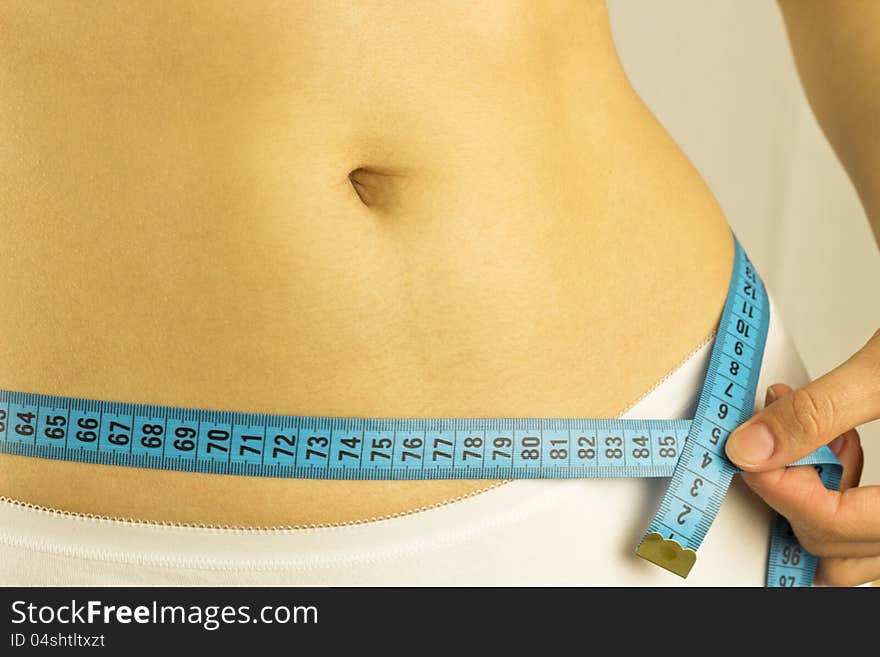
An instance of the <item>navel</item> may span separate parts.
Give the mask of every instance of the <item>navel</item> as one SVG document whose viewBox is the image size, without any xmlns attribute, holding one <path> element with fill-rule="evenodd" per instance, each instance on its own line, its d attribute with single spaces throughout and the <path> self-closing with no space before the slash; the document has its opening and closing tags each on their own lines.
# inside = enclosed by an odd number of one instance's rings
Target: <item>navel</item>
<svg viewBox="0 0 880 657">
<path fill-rule="evenodd" d="M 400 172 L 372 166 L 360 166 L 348 172 L 348 179 L 355 193 L 362 203 L 369 208 L 379 211 L 391 210 L 399 204 L 402 180 L 405 176 Z"/>
</svg>

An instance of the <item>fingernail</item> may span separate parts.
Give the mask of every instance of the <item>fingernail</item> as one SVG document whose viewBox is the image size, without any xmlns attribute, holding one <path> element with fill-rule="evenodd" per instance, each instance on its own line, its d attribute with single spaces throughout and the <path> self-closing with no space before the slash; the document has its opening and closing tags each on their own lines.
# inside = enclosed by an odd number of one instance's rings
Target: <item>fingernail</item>
<svg viewBox="0 0 880 657">
<path fill-rule="evenodd" d="M 846 442 L 846 435 L 841 435 L 829 443 L 829 446 L 833 453 L 837 456 L 842 452 Z"/>
<path fill-rule="evenodd" d="M 773 390 L 772 386 L 767 388 L 765 396 L 765 406 L 769 405 L 776 401 L 777 398 Z"/>
<path fill-rule="evenodd" d="M 772 433 L 764 423 L 755 423 L 735 432 L 726 443 L 726 451 L 729 458 L 736 463 L 742 466 L 758 466 L 770 459 L 775 449 L 775 443 Z"/>
</svg>

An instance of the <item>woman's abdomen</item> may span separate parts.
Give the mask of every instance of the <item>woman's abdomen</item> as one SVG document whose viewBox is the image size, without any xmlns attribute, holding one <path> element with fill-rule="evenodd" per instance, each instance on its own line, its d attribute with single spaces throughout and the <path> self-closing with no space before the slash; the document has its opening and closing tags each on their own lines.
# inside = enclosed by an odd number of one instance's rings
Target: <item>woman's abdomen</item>
<svg viewBox="0 0 880 657">
<path fill-rule="evenodd" d="M 724 217 L 696 171 L 633 92 L 618 65 L 603 10 L 571 4 L 577 22 L 545 17 L 538 31 L 524 9 L 502 15 L 506 31 L 478 21 L 429 20 L 403 3 L 394 23 L 346 12 L 332 19 L 298 8 L 280 16 L 241 7 L 211 16 L 149 11 L 120 31 L 119 8 L 102 7 L 80 24 L 81 8 L 67 7 L 71 20 L 55 21 L 60 11 L 2 9 L 14 46 L 0 58 L 0 229 L 0 388 L 108 400 L 285 414 L 402 417 L 614 417 L 659 380 L 714 329 L 722 308 L 732 261 L 732 242 Z M 271 526 L 352 522 L 417 510 L 475 493 L 497 482 L 382 482 L 290 481 L 151 471 L 0 456 L 0 495 L 54 508 L 117 517 L 184 523 Z"/>
</svg>

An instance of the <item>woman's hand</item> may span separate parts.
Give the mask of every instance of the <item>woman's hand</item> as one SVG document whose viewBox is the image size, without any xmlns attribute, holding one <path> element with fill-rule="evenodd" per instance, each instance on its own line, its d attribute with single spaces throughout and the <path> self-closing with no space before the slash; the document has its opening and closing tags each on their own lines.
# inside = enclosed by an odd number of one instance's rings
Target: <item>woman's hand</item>
<svg viewBox="0 0 880 657">
<path fill-rule="evenodd" d="M 734 431 L 726 442 L 727 457 L 746 472 L 742 475 L 747 484 L 771 506 L 787 518 L 804 548 L 821 559 L 818 576 L 822 583 L 837 586 L 855 585 L 880 578 L 880 486 L 858 487 L 864 456 L 855 426 L 880 418 L 880 334 L 878 330 L 863 348 L 840 366 L 795 392 L 788 385 L 776 384 L 767 389 L 766 408 Z M 825 489 L 813 466 L 783 467 L 814 451 L 828 443 L 844 467 L 839 492 Z"/>
</svg>

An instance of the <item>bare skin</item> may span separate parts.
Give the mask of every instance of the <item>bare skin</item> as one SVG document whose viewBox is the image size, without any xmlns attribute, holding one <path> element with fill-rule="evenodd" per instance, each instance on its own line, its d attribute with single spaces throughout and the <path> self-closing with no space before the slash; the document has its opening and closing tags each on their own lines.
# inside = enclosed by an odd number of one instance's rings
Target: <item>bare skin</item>
<svg viewBox="0 0 880 657">
<path fill-rule="evenodd" d="M 703 180 L 634 92 L 620 68 L 603 2 L 493 2 L 478 9 L 454 2 L 288 3 L 177 2 L 170 5 L 25 1 L 0 6 L 0 388 L 98 399 L 289 414 L 402 417 L 615 416 L 651 387 L 713 332 L 721 313 L 732 263 L 732 240 L 725 218 Z M 350 522 L 406 512 L 466 496 L 499 482 L 354 482 L 259 479 L 143 470 L 0 456 L 0 496 L 70 511 L 159 521 L 257 527 Z"/>
</svg>

